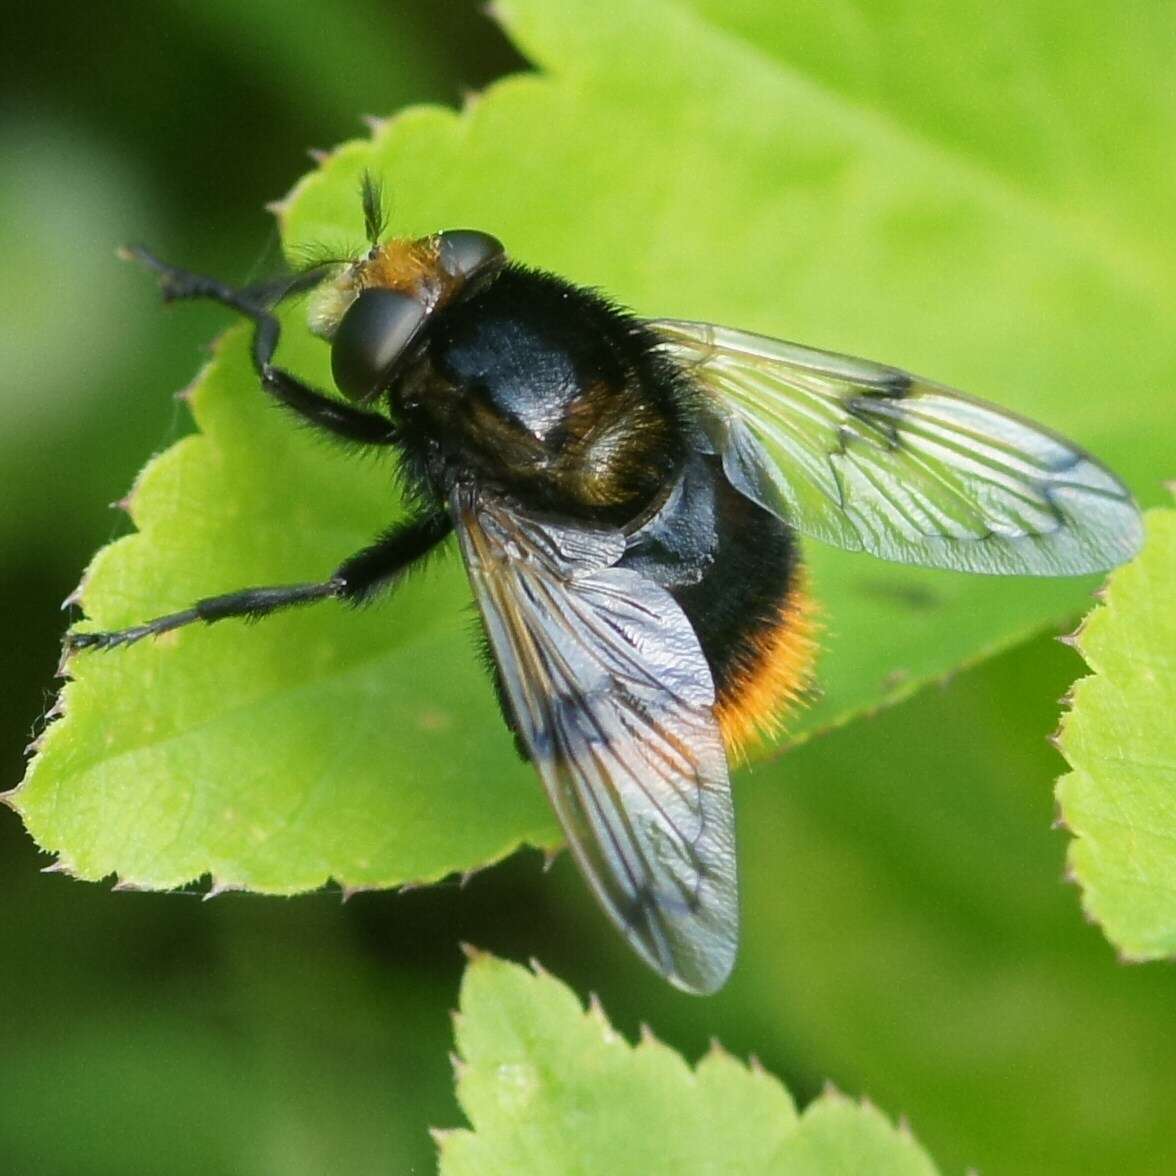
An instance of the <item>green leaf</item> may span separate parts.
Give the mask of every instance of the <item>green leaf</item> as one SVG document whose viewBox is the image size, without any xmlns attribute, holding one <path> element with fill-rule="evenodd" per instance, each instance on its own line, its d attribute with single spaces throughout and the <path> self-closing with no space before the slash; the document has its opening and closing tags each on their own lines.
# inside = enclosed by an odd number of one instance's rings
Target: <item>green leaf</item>
<svg viewBox="0 0 1176 1176">
<path fill-rule="evenodd" d="M 1058 782 L 1057 796 L 1063 821 L 1074 835 L 1068 854 L 1069 869 L 1082 888 L 1084 908 L 1128 960 L 1148 960 L 1176 954 L 1176 703 L 1176 609 L 1173 605 L 1173 587 L 1176 583 L 1176 510 L 1156 509 L 1146 515 L 1148 537 L 1143 551 L 1132 563 L 1114 572 L 1107 586 L 1103 602 L 1085 620 L 1073 640 L 1094 673 L 1075 684 L 1070 712 L 1064 718 L 1058 744 L 1073 770 Z"/>
<path fill-rule="evenodd" d="M 719 3 L 511 0 L 500 11 L 514 38 L 545 72 L 505 80 L 460 112 L 416 107 L 339 151 L 290 195 L 283 217 L 286 247 L 356 245 L 362 238 L 357 178 L 367 168 L 388 177 L 398 233 L 470 224 L 498 233 L 517 257 L 607 290 L 642 313 L 712 319 L 898 363 L 1003 402 L 1075 436 L 1146 493 L 1165 468 L 1176 264 L 1171 238 L 1149 235 L 1174 197 L 1168 158 L 1174 108 L 1162 52 L 1176 17 L 1166 6 L 1122 18 L 1111 4 L 1075 16 L 1042 0 L 996 18 L 977 1 L 946 22 L 911 0 L 900 19 L 864 14 L 847 40 L 859 68 L 823 66 L 844 21 L 814 9 L 749 4 L 738 16 Z M 392 600 L 353 616 L 331 605 L 250 628 L 234 623 L 110 655 L 74 658 L 63 708 L 15 801 L 36 841 L 86 879 L 115 872 L 139 886 L 171 886 L 209 872 L 218 885 L 291 892 L 334 878 L 348 887 L 433 879 L 492 861 L 524 841 L 550 846 L 560 838 L 531 771 L 517 761 L 468 638 L 463 575 L 453 559 L 408 582 Z M 148 465 L 132 499 L 138 533 L 100 552 L 87 578 L 82 603 L 95 625 L 120 626 L 246 584 L 321 577 L 397 515 L 393 468 L 330 451 L 260 402 L 240 329 L 228 336 L 191 395 L 199 432 Z M 1091 582 L 1003 580 L 919 571 L 809 545 L 810 576 L 825 622 L 820 700 L 792 721 L 793 738 L 845 721 L 1078 611 Z M 325 349 L 291 319 L 281 359 L 322 386 L 329 383 Z M 992 68 L 956 68 L 976 53 Z M 1132 67 L 1105 70 L 1107 55 Z"/>
<path fill-rule="evenodd" d="M 458 1098 L 474 1129 L 437 1132 L 442 1176 L 543 1171 L 549 1173 L 646 1172 L 757 1174 L 882 1173 L 934 1173 L 934 1166 L 905 1128 L 895 1128 L 873 1106 L 856 1104 L 829 1090 L 799 1115 L 786 1088 L 756 1064 L 746 1067 L 716 1045 L 694 1068 L 646 1031 L 634 1047 L 612 1028 L 596 1002 L 585 1011 L 574 994 L 554 977 L 478 954 L 467 968 L 456 1022 Z"/>
</svg>

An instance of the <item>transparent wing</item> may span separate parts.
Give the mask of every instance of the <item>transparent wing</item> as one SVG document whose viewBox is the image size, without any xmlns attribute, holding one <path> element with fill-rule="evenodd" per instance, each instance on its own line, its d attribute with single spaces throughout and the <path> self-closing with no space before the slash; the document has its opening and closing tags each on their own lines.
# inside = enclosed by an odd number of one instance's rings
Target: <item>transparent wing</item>
<svg viewBox="0 0 1176 1176">
<path fill-rule="evenodd" d="M 735 958 L 738 919 L 733 816 L 725 753 L 713 711 L 714 685 L 697 639 L 684 614 L 665 590 L 617 564 L 624 550 L 624 536 L 613 530 L 586 531 L 538 520 L 471 491 L 458 490 L 451 504 L 464 558 L 509 703 L 577 861 L 605 909 L 640 955 L 672 982 L 688 991 L 711 992 L 725 981 Z"/>
<path fill-rule="evenodd" d="M 729 479 L 739 490 L 816 540 L 906 563 L 991 574 L 1068 575 L 1106 569 L 1128 560 L 1138 549 L 1143 536 L 1139 512 L 1127 488 L 1096 460 L 1066 439 L 1002 409 L 890 367 L 704 323 L 660 319 L 649 325 L 663 336 L 668 352 L 714 395 L 711 433 Z"/>
</svg>

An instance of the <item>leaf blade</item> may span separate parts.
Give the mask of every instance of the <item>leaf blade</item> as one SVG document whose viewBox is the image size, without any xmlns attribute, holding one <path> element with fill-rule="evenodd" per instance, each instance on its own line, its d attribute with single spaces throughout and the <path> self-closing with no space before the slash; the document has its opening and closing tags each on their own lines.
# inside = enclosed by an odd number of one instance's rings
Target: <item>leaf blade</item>
<svg viewBox="0 0 1176 1176">
<path fill-rule="evenodd" d="M 1073 770 L 1059 780 L 1056 792 L 1062 818 L 1073 835 L 1068 854 L 1069 870 L 1083 890 L 1083 907 L 1127 960 L 1142 961 L 1176 955 L 1176 732 L 1170 719 L 1176 710 L 1176 617 L 1170 596 L 1176 577 L 1176 511 L 1158 509 L 1147 513 L 1148 539 L 1141 556 L 1112 575 L 1103 601 L 1085 620 L 1074 642 L 1093 672 L 1074 686 L 1071 706 L 1064 719 L 1058 744 Z"/>
<path fill-rule="evenodd" d="M 597 1003 L 584 1010 L 568 987 L 541 970 L 534 973 L 479 952 L 468 964 L 456 1019 L 458 1098 L 474 1129 L 445 1132 L 439 1139 L 442 1176 L 515 1171 L 586 1172 L 615 1171 L 670 1171 L 686 1173 L 813 1174 L 859 1171 L 930 1176 L 936 1168 L 908 1132 L 893 1127 L 880 1113 L 830 1090 L 798 1115 L 793 1100 L 778 1080 L 760 1068 L 744 1066 L 716 1045 L 695 1069 L 649 1033 L 634 1047 L 612 1028 Z"/>
</svg>

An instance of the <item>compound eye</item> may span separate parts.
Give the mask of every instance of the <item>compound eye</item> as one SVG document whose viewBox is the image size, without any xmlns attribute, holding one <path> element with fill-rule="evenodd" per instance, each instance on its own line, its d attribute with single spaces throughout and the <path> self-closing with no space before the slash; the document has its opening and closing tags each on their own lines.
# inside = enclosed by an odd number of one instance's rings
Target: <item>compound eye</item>
<svg viewBox="0 0 1176 1176">
<path fill-rule="evenodd" d="M 348 399 L 359 401 L 369 398 L 386 385 L 393 367 L 417 334 L 427 318 L 427 310 L 416 299 L 396 291 L 381 289 L 370 289 L 360 293 L 342 317 L 333 339 L 331 357 L 332 373 L 337 387 Z"/>
<path fill-rule="evenodd" d="M 505 251 L 501 242 L 491 235 L 475 230 L 462 229 L 442 232 L 439 236 L 439 258 L 442 268 L 454 278 L 467 280 L 486 271 L 497 268 L 505 258 Z"/>
</svg>

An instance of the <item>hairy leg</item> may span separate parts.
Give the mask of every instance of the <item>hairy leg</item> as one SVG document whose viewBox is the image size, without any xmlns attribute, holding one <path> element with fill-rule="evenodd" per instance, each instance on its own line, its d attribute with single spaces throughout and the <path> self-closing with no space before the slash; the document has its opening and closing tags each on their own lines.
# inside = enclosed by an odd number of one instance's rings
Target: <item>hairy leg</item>
<svg viewBox="0 0 1176 1176">
<path fill-rule="evenodd" d="M 257 619 L 288 607 L 333 598 L 357 603 L 370 597 L 441 542 L 453 528 L 446 514 L 436 513 L 393 527 L 368 547 L 345 560 L 329 578 L 319 582 L 248 588 L 198 601 L 190 607 L 122 630 L 99 632 L 69 632 L 65 638 L 66 652 L 84 649 L 108 649 L 129 644 L 200 621 L 210 623 L 237 616 Z"/>
</svg>

